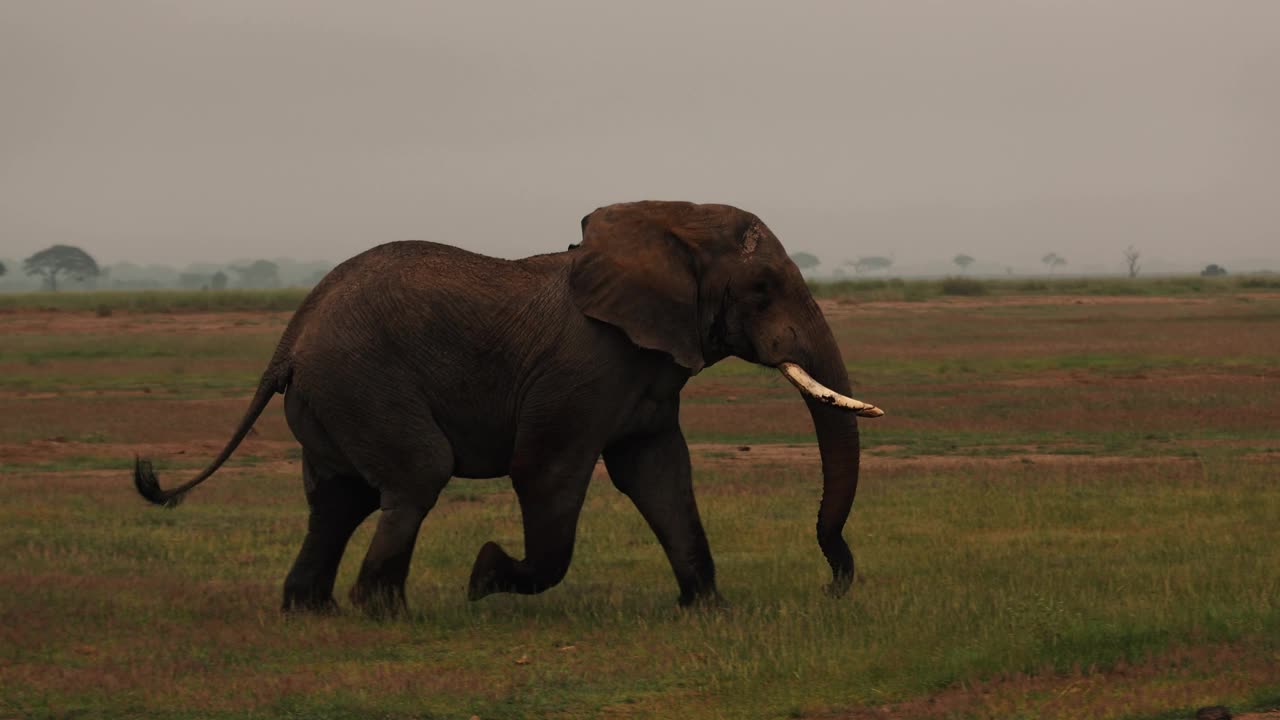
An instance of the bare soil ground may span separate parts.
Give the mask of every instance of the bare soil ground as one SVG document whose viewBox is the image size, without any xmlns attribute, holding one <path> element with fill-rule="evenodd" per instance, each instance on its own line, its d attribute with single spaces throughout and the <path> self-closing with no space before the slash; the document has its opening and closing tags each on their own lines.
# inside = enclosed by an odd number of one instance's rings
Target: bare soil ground
<svg viewBox="0 0 1280 720">
<path fill-rule="evenodd" d="M 136 334 L 147 333 L 210 335 L 261 333 L 264 327 L 282 328 L 293 314 L 289 312 L 244 312 L 240 311 L 183 313 L 139 313 L 115 312 L 108 316 L 102 317 L 93 312 L 61 311 L 31 308 L 0 312 L 0 334 L 75 335 L 85 333 Z"/>
<path fill-rule="evenodd" d="M 1036 717 L 1073 718 L 1105 717 L 1119 707 L 1131 707 L 1140 712 L 1150 712 L 1159 707 L 1193 707 L 1225 692 L 1245 693 L 1280 676 L 1280 658 L 1260 665 L 1255 657 L 1228 645 L 1213 647 L 1189 648 L 1155 657 L 1138 664 L 1122 664 L 1105 670 L 1079 669 L 1068 675 L 1048 673 L 1033 676 L 1018 674 L 952 687 L 932 695 L 906 702 L 812 716 L 832 720 L 913 720 L 944 717 L 1001 718 L 1020 717 L 1027 711 L 1026 698 L 1039 696 L 1048 700 L 1036 705 Z M 1280 720 L 1280 709 L 1274 711 L 1232 715 L 1239 720 Z M 1174 684 L 1156 683 L 1173 668 L 1189 677 Z"/>
<path fill-rule="evenodd" d="M 828 319 L 852 312 L 864 312 L 913 311 L 926 312 L 940 308 L 967 309 L 1020 306 L 1084 305 L 1099 306 L 1138 305 L 1204 305 L 1220 301 L 1220 298 L 1202 298 L 1179 296 L 1056 296 L 1052 295 L 1036 296 L 1020 296 L 969 297 L 963 296 L 943 297 L 920 301 L 865 301 L 825 298 L 818 301 Z M 1249 297 L 1260 300 L 1273 300 L 1280 297 L 1280 293 L 1252 293 Z"/>
</svg>

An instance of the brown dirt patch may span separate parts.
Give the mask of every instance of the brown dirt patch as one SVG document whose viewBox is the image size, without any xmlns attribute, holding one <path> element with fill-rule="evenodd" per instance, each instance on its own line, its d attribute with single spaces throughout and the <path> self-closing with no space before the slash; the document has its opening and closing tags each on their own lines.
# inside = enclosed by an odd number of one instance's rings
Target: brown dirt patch
<svg viewBox="0 0 1280 720">
<path fill-rule="evenodd" d="M 1130 374 L 1118 374 L 1102 375 L 1085 371 L 1039 371 L 1035 376 L 986 381 L 979 383 L 934 384 L 933 389 L 938 390 L 953 388 L 960 390 L 973 391 L 984 386 L 1023 387 L 1055 387 L 1080 384 L 1107 386 L 1131 386 L 1147 384 L 1153 387 L 1192 386 L 1199 388 L 1218 386 L 1273 384 L 1280 380 L 1280 371 L 1261 369 L 1248 373 L 1231 373 L 1208 371 L 1200 373 L 1166 370 L 1147 370 Z"/>
<path fill-rule="evenodd" d="M 109 390 L 53 391 L 0 390 L 0 399 L 48 400 L 63 397 L 137 397 L 151 394 L 150 390 Z"/>
<path fill-rule="evenodd" d="M 93 312 L 35 310 L 31 309 L 0 314 L 0 331 L 7 335 L 26 334 L 62 334 L 71 335 L 91 333 L 128 334 L 249 334 L 278 333 L 292 316 L 293 312 L 247 311 L 209 312 L 177 314 L 116 312 L 106 317 L 99 317 Z"/>
<path fill-rule="evenodd" d="M 197 461 L 212 460 L 225 444 L 227 438 L 215 440 L 198 440 L 187 442 L 123 443 L 94 443 L 55 438 L 47 438 L 21 443 L 0 444 L 0 461 L 12 463 L 31 463 L 52 462 L 71 457 L 116 457 L 128 460 L 136 456 L 157 460 L 186 460 Z M 275 459 L 286 459 L 287 454 L 299 447 L 296 442 L 258 439 L 251 435 L 242 442 L 236 454 L 241 457 L 250 455 Z"/>
<path fill-rule="evenodd" d="M 930 696 L 883 706 L 819 713 L 807 716 L 832 720 L 897 720 L 950 717 L 995 718 L 1028 717 L 1066 719 L 1128 717 L 1160 713 L 1179 708 L 1193 708 L 1186 715 L 1192 718 L 1195 708 L 1220 704 L 1220 697 L 1244 697 L 1275 683 L 1280 674 L 1280 656 L 1241 646 L 1218 646 L 1182 650 L 1155 657 L 1141 664 L 1122 664 L 1104 671 L 1085 669 L 1066 674 L 1047 672 L 1032 676 L 1018 674 L 951 687 Z M 1241 720 L 1272 720 L 1280 717 L 1280 710 L 1235 716 Z"/>
<path fill-rule="evenodd" d="M 224 446 L 226 439 L 205 439 L 182 442 L 83 442 L 61 438 L 45 438 L 22 443 L 0 443 L 0 461 L 11 463 L 40 463 L 75 457 L 116 457 L 125 460 L 138 456 L 161 462 L 201 462 L 212 459 Z M 1009 454 L 998 456 L 943 455 L 895 456 L 898 446 L 880 446 L 862 453 L 862 468 L 873 470 L 891 465 L 896 468 L 934 469 L 978 464 L 1001 465 L 1011 464 L 1082 465 L 1117 467 L 1154 464 L 1193 465 L 1200 461 L 1194 457 L 1172 456 L 1140 457 L 1042 453 L 1035 447 L 1004 447 Z M 817 466 L 821 461 L 817 444 L 754 444 L 690 443 L 690 452 L 696 467 L 738 468 L 745 469 L 759 465 Z M 256 467 L 296 472 L 298 444 L 291 440 L 265 439 L 251 435 L 238 448 L 236 455 L 264 458 Z M 1235 447 L 1250 444 L 1243 441 L 1205 441 L 1195 442 L 1196 447 Z M 1250 453 L 1260 461 L 1275 460 L 1276 452 Z"/>
<path fill-rule="evenodd" d="M 951 468 L 962 466 L 1026 464 L 1122 467 L 1132 465 L 1193 465 L 1199 462 L 1196 457 L 1154 457 L 1102 456 L 1068 454 L 1050 454 L 1034 452 L 1032 448 L 1014 449 L 1007 455 L 997 457 L 954 455 L 925 455 L 910 457 L 899 457 L 888 455 L 896 448 L 882 447 L 874 450 L 863 451 L 860 465 L 863 471 L 875 471 L 892 467 L 897 470 L 908 468 L 919 470 Z M 821 461 L 817 444 L 769 444 L 747 445 L 704 443 L 690 444 L 690 450 L 696 467 L 739 468 L 745 470 L 757 465 L 819 466 Z"/>
<path fill-rule="evenodd" d="M 992 307 L 1090 305 L 1100 306 L 1139 305 L 1145 306 L 1178 304 L 1187 305 L 1205 305 L 1223 300 L 1218 297 L 1142 296 L 1054 296 L 1013 295 L 1009 296 L 975 297 L 949 296 L 920 301 L 862 301 L 838 298 L 828 298 L 817 300 L 827 319 L 859 313 L 893 311 L 924 312 L 941 309 L 971 309 Z M 1258 300 L 1280 298 L 1280 293 L 1251 293 L 1247 297 Z"/>
<path fill-rule="evenodd" d="M 68 397 L 46 400 L 19 398 L 6 402 L 6 409 L 12 420 L 0 423 L 0 443 L 14 443 L 61 437 L 70 440 L 85 440 L 89 436 L 114 443 L 157 444 L 172 442 L 193 443 L 213 441 L 219 448 L 238 425 L 249 403 L 250 395 L 246 394 L 222 398 L 176 399 L 160 394 L 152 395 L 146 399 L 130 398 Z M 258 440 L 290 440 L 292 436 L 286 424 L 281 401 L 270 403 L 255 426 Z"/>
</svg>

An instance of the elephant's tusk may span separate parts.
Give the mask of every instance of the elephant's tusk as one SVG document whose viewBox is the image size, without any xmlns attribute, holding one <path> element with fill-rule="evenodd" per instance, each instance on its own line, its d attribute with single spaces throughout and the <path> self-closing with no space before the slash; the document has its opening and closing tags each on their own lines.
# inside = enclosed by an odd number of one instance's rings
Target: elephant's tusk
<svg viewBox="0 0 1280 720">
<path fill-rule="evenodd" d="M 874 418 L 884 415 L 884 411 L 875 406 L 843 395 L 825 386 L 816 380 L 797 364 L 788 362 L 780 363 L 778 368 L 790 382 L 805 395 L 817 401 L 839 408 L 856 412 L 860 417 Z"/>
</svg>

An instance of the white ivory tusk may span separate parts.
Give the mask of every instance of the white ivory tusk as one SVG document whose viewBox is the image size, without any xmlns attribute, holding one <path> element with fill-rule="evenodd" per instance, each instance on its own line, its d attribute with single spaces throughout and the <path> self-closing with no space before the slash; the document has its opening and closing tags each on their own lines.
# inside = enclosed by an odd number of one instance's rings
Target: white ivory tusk
<svg viewBox="0 0 1280 720">
<path fill-rule="evenodd" d="M 788 362 L 784 362 L 777 367 L 790 382 L 805 395 L 820 402 L 839 408 L 856 412 L 861 417 L 874 418 L 884 415 L 884 411 L 875 406 L 843 395 L 825 386 L 816 380 L 797 364 Z"/>
</svg>

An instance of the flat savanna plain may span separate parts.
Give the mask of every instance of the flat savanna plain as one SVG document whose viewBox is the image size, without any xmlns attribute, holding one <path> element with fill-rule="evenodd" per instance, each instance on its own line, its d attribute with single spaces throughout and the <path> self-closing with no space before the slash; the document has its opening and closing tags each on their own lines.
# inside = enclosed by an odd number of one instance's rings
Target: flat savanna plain
<svg viewBox="0 0 1280 720">
<path fill-rule="evenodd" d="M 684 393 L 683 426 L 692 446 L 697 489 L 728 609 L 680 612 L 668 564 L 643 520 L 600 470 L 583 513 L 574 564 L 564 584 L 536 597 L 495 596 L 468 604 L 463 592 L 475 551 L 490 538 L 520 554 L 519 512 L 508 482 L 454 480 L 424 525 L 409 579 L 410 616 L 378 623 L 351 611 L 344 598 L 370 536 L 372 520 L 354 538 L 338 582 L 344 612 L 334 616 L 283 616 L 277 611 L 281 584 L 306 528 L 298 455 L 276 399 L 228 466 L 173 511 L 146 506 L 131 489 L 130 468 L 135 452 L 154 458 L 166 487 L 185 479 L 214 455 L 238 420 L 289 312 L 102 312 L 9 307 L 0 322 L 0 717 L 794 717 L 839 718 L 982 717 L 1186 717 L 1201 704 L 1265 710 L 1280 699 L 1280 295 L 1239 291 L 1208 296 L 935 298 L 921 303 L 823 299 L 861 398 L 886 407 L 886 418 L 863 422 L 862 482 L 847 535 L 859 562 L 853 595 L 833 601 L 820 590 L 829 575 L 812 533 L 822 483 L 808 415 L 793 389 L 772 371 L 728 360 L 694 378 Z"/>
</svg>

